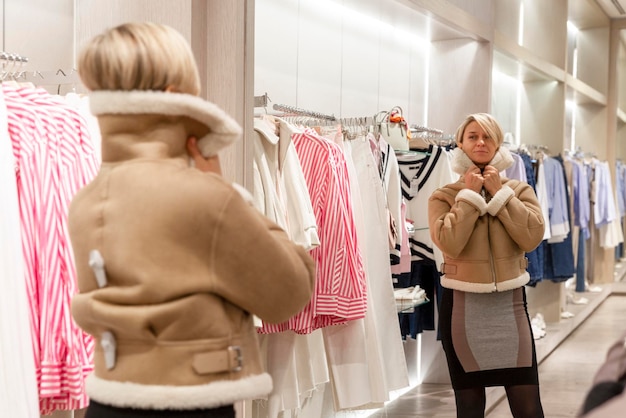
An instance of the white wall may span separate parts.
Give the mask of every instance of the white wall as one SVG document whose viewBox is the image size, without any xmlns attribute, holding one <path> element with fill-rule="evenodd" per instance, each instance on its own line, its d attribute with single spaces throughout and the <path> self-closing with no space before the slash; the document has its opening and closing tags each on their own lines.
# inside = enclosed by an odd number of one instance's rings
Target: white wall
<svg viewBox="0 0 626 418">
<path fill-rule="evenodd" d="M 74 50 L 73 46 L 74 32 L 74 25 L 73 12 L 74 0 L 1 0 L 4 11 L 4 26 L 2 32 L 2 51 L 18 54 L 29 59 L 28 64 L 22 69 L 32 71 L 55 71 L 59 69 L 70 70 L 74 67 Z"/>
<path fill-rule="evenodd" d="M 401 5 L 380 0 L 347 0 L 343 1 L 313 0 L 257 0 L 255 26 L 255 95 L 267 93 L 273 103 L 278 103 L 342 117 L 372 116 L 380 110 L 387 110 L 396 105 L 401 106 L 409 122 L 424 124 L 426 97 L 425 74 L 428 70 L 428 44 L 420 42 L 416 35 L 418 30 L 416 13 Z"/>
</svg>

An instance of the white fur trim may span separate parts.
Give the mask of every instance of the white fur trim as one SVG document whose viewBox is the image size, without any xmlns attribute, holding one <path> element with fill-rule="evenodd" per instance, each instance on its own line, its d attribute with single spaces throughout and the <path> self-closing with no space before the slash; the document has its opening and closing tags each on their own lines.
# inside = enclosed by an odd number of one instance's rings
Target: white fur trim
<svg viewBox="0 0 626 418">
<path fill-rule="evenodd" d="M 454 172 L 460 175 L 464 175 L 469 168 L 474 165 L 473 163 L 465 153 L 460 147 L 457 147 L 452 150 L 451 157 L 451 167 Z"/>
<path fill-rule="evenodd" d="M 505 291 L 512 290 L 525 285 L 530 281 L 530 273 L 526 272 L 516 278 L 512 279 L 499 283 L 498 283 L 497 287 L 499 292 Z"/>
<path fill-rule="evenodd" d="M 474 206 L 479 212 L 482 217 L 487 211 L 487 204 L 484 199 L 480 194 L 473 191 L 469 189 L 463 189 L 459 191 L 455 199 L 456 202 L 460 201 L 464 201 Z"/>
<path fill-rule="evenodd" d="M 494 167 L 500 172 L 501 172 L 512 166 L 515 162 L 508 148 L 501 146 L 490 163 L 488 164 Z"/>
<path fill-rule="evenodd" d="M 500 211 L 508 202 L 515 194 L 513 190 L 508 186 L 505 185 L 495 194 L 487 205 L 487 210 L 489 214 L 493 216 L 497 216 Z"/>
<path fill-rule="evenodd" d="M 88 396 L 95 401 L 107 405 L 123 408 L 153 409 L 157 410 L 174 409 L 185 410 L 217 407 L 234 403 L 241 400 L 263 397 L 272 392 L 272 378 L 266 373 L 237 380 L 229 380 L 217 381 L 203 385 L 181 386 L 169 386 L 147 385 L 130 382 L 121 382 L 101 379 L 92 374 L 86 379 L 86 391 Z"/>
<path fill-rule="evenodd" d="M 451 168 L 456 173 L 463 176 L 467 170 L 474 164 L 460 147 L 456 147 L 452 152 Z M 493 158 L 488 164 L 496 168 L 500 172 L 505 170 L 514 164 L 514 160 L 509 150 L 505 147 L 501 146 L 496 153 Z"/>
<path fill-rule="evenodd" d="M 488 293 L 501 292 L 515 289 L 525 285 L 529 282 L 530 276 L 527 271 L 520 276 L 503 282 L 496 283 L 475 283 L 454 279 L 448 279 L 445 275 L 441 277 L 441 285 L 446 288 L 472 293 Z"/>
<path fill-rule="evenodd" d="M 91 112 L 96 116 L 106 114 L 160 114 L 172 116 L 187 116 L 207 126 L 210 130 L 209 134 L 198 140 L 198 146 L 205 157 L 216 155 L 219 150 L 232 143 L 240 137 L 242 131 L 238 123 L 216 105 L 199 97 L 188 94 L 164 92 L 160 91 L 109 91 L 102 90 L 90 92 L 89 96 Z"/>
</svg>

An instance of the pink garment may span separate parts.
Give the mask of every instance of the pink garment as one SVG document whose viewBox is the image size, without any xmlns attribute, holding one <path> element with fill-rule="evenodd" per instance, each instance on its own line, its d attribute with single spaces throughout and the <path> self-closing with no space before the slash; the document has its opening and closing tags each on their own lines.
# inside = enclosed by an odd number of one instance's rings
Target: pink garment
<svg viewBox="0 0 626 418">
<path fill-rule="evenodd" d="M 89 405 L 83 381 L 92 370 L 93 340 L 74 323 L 70 313 L 71 298 L 77 292 L 75 272 L 66 223 L 68 205 L 74 194 L 94 177 L 98 168 L 98 162 L 91 143 L 85 121 L 60 98 L 51 96 L 43 89 L 2 85 L 8 116 L 8 127 L 16 162 L 16 174 L 19 200 L 25 275 L 29 300 L 33 351 L 39 389 L 40 410 L 43 415 L 58 410 L 80 409 Z"/>
<path fill-rule="evenodd" d="M 331 325 L 341 324 L 351 320 L 364 318 L 367 307 L 367 286 L 362 257 L 358 245 L 351 203 L 350 188 L 345 158 L 339 146 L 309 131 L 295 134 L 292 139 L 299 157 L 307 184 L 318 227 L 320 246 L 309 252 L 316 263 L 316 282 L 314 294 L 310 303 L 298 314 L 282 324 L 265 324 L 258 330 L 262 333 L 272 333 L 290 330 L 303 334 L 311 332 L 316 329 Z"/>
</svg>

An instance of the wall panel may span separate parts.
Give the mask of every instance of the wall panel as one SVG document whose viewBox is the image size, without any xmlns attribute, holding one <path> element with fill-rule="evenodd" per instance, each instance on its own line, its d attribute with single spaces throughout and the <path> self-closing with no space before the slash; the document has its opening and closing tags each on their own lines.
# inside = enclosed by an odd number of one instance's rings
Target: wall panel
<svg viewBox="0 0 626 418">
<path fill-rule="evenodd" d="M 73 0 L 4 0 L 4 21 L 2 47 L 4 51 L 19 54 L 28 58 L 30 63 L 22 69 L 36 71 L 55 71 L 59 69 L 70 70 L 74 67 L 73 46 L 74 31 L 73 22 Z"/>
<path fill-rule="evenodd" d="M 192 46 L 198 64 L 203 85 L 203 96 L 220 106 L 243 126 L 247 136 L 251 133 L 249 125 L 252 117 L 252 81 L 251 74 L 253 63 L 253 39 L 250 32 L 246 30 L 246 23 L 254 20 L 252 0 L 241 0 L 225 2 L 218 0 L 135 0 L 131 2 L 119 0 L 95 0 L 87 2 L 77 2 L 77 19 L 76 42 L 79 46 L 84 42 L 105 29 L 124 22 L 137 21 L 152 21 L 169 25 L 183 34 Z M 251 166 L 251 154 L 245 148 L 245 139 L 220 153 L 223 171 L 226 178 L 250 185 L 251 175 L 246 168 Z"/>
</svg>

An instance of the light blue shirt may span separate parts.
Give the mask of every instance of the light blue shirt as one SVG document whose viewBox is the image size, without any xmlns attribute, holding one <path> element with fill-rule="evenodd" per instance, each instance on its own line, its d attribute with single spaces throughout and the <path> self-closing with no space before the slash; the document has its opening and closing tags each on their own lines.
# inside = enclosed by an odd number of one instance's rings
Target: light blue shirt
<svg viewBox="0 0 626 418">
<path fill-rule="evenodd" d="M 548 242 L 562 242 L 570 231 L 569 222 L 569 214 L 567 208 L 567 200 L 566 183 L 562 163 L 551 157 L 546 156 L 542 159 L 545 172 L 546 184 L 549 206 L 549 220 L 552 236 Z"/>
<path fill-rule="evenodd" d="M 575 225 L 580 227 L 583 234 L 584 239 L 589 239 L 590 235 L 589 224 L 590 220 L 589 179 L 587 173 L 587 171 L 581 162 L 573 159 L 569 159 L 572 165 L 572 186 L 573 202 L 574 224 Z"/>
<path fill-rule="evenodd" d="M 602 225 L 612 222 L 617 216 L 614 200 L 609 167 L 607 162 L 603 162 L 597 161 L 595 165 L 595 195 L 594 218 L 595 225 L 598 229 Z"/>
<path fill-rule="evenodd" d="M 527 182 L 527 177 L 525 165 L 522 157 L 514 152 L 511 152 L 511 156 L 513 157 L 514 163 L 513 165 L 505 170 L 505 177 L 511 179 L 519 180 L 520 181 Z"/>
<path fill-rule="evenodd" d="M 617 161 L 616 166 L 616 193 L 617 197 L 618 209 L 620 217 L 626 216 L 626 165 L 619 161 Z"/>
</svg>

